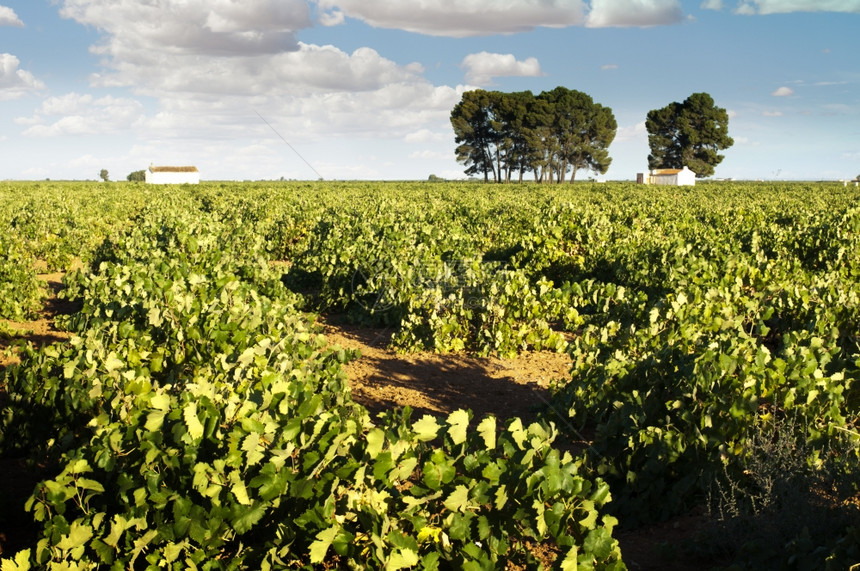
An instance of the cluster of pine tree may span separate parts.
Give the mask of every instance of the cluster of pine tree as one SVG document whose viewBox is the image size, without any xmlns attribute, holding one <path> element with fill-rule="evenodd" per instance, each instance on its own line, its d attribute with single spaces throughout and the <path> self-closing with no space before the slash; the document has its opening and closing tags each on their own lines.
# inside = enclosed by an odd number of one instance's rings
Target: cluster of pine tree
<svg viewBox="0 0 860 571">
<path fill-rule="evenodd" d="M 526 172 L 533 172 L 536 182 L 564 183 L 568 172 L 572 183 L 581 168 L 598 174 L 605 174 L 612 161 L 608 149 L 616 135 L 617 124 L 611 109 L 593 101 L 587 94 L 560 86 L 536 96 L 529 91 L 512 93 L 478 90 L 465 92 L 450 114 L 455 136 L 457 161 L 466 165 L 465 173 L 471 176 L 483 174 L 484 181 L 510 182 L 515 171 L 521 183 Z M 647 165 L 652 169 L 689 167 L 699 177 L 711 176 L 724 156 L 718 152 L 731 147 L 734 141 L 728 134 L 728 112 L 716 105 L 708 93 L 694 93 L 681 103 L 673 102 L 665 107 L 648 112 L 646 122 L 650 152 Z"/>
<path fill-rule="evenodd" d="M 513 173 L 518 172 L 519 181 L 523 180 L 524 173 L 532 171 L 537 182 L 564 182 L 569 171 L 571 183 L 580 169 L 586 169 L 598 174 L 604 174 L 612 161 L 607 149 L 616 136 L 617 124 L 611 109 L 595 102 L 587 94 L 561 86 L 535 96 L 529 91 L 512 93 L 478 90 L 465 92 L 451 114 L 451 121 L 455 134 L 457 161 L 466 164 L 465 174 L 472 176 L 482 173 L 485 181 L 510 182 Z"/>
</svg>

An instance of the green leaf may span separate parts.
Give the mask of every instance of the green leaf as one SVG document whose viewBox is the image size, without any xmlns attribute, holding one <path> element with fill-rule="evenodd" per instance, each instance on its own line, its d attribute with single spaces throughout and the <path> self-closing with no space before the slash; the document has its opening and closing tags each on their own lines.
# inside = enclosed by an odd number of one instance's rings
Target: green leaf
<svg viewBox="0 0 860 571">
<path fill-rule="evenodd" d="M 104 362 L 104 364 L 108 372 L 111 372 L 124 366 L 124 362 L 118 358 L 115 352 L 110 352 Z"/>
<path fill-rule="evenodd" d="M 467 437 L 467 432 L 469 421 L 469 416 L 468 412 L 462 409 L 458 409 L 450 414 L 447 420 L 449 426 L 448 433 L 455 445 L 459 445 L 466 441 Z"/>
<path fill-rule="evenodd" d="M 429 441 L 436 438 L 441 427 L 438 423 L 435 417 L 428 415 L 424 415 L 422 419 L 413 424 L 413 429 L 416 434 L 416 438 L 420 441 Z"/>
<path fill-rule="evenodd" d="M 394 465 L 390 452 L 388 451 L 379 455 L 373 465 L 373 475 L 377 480 L 386 481 L 388 473 L 393 469 Z"/>
<path fill-rule="evenodd" d="M 117 548 L 122 535 L 122 534 L 133 524 L 120 515 L 115 515 L 111 527 L 111 532 L 109 536 L 105 538 L 104 542 L 112 547 Z"/>
<path fill-rule="evenodd" d="M 566 555 L 564 559 L 561 564 L 561 571 L 578 571 L 578 549 L 577 545 L 573 545 Z"/>
<path fill-rule="evenodd" d="M 20 551 L 15 555 L 14 560 L 10 559 L 2 559 L 2 567 L 0 567 L 0 571 L 29 571 L 31 568 L 29 560 L 30 558 L 30 548 Z"/>
<path fill-rule="evenodd" d="M 586 500 L 583 501 L 582 509 L 589 511 L 586 516 L 579 521 L 580 525 L 585 529 L 593 529 L 597 523 L 598 515 L 598 511 L 594 507 L 593 502 Z"/>
<path fill-rule="evenodd" d="M 594 490 L 590 498 L 589 499 L 595 503 L 599 507 L 611 499 L 610 492 L 610 487 L 606 482 L 600 481 Z"/>
<path fill-rule="evenodd" d="M 440 489 L 443 477 L 442 467 L 434 462 L 430 461 L 424 463 L 422 473 L 423 471 L 423 482 L 432 490 L 438 490 Z"/>
<path fill-rule="evenodd" d="M 506 504 L 508 499 L 506 492 L 506 485 L 501 485 L 497 490 L 495 496 L 494 505 L 497 510 L 502 510 Z"/>
<path fill-rule="evenodd" d="M 166 412 L 170 409 L 171 401 L 170 395 L 164 393 L 160 393 L 153 396 L 150 401 L 150 406 L 154 409 Z"/>
<path fill-rule="evenodd" d="M 169 563 L 175 561 L 179 556 L 188 543 L 184 542 L 178 544 L 171 542 L 164 547 L 162 552 L 164 556 L 164 562 Z"/>
<path fill-rule="evenodd" d="M 418 463 L 418 459 L 414 457 L 409 457 L 402 460 L 389 475 L 389 479 L 392 481 L 404 481 L 409 479 Z"/>
<path fill-rule="evenodd" d="M 93 531 L 90 525 L 83 524 L 78 520 L 77 520 L 71 524 L 69 534 L 64 536 L 57 544 L 57 548 L 64 550 L 71 550 L 81 546 L 91 539 L 93 535 Z"/>
<path fill-rule="evenodd" d="M 349 549 L 354 542 L 355 536 L 351 533 L 341 530 L 332 542 L 332 546 L 336 553 L 341 556 L 345 556 L 349 553 Z"/>
<path fill-rule="evenodd" d="M 418 564 L 419 560 L 418 553 L 411 549 L 397 549 L 391 556 L 385 567 L 386 571 L 396 571 L 400 569 L 408 568 Z"/>
<path fill-rule="evenodd" d="M 336 525 L 320 532 L 316 536 L 316 540 L 310 546 L 309 551 L 311 563 L 321 563 L 325 560 L 328 549 L 332 544 L 339 533 L 341 528 Z"/>
<path fill-rule="evenodd" d="M 102 563 L 111 564 L 114 560 L 114 549 L 101 540 L 96 538 L 91 541 L 89 545 L 98 556 Z"/>
<path fill-rule="evenodd" d="M 453 512 L 460 511 L 464 511 L 464 509 L 469 503 L 469 489 L 464 485 L 458 485 L 455 489 L 444 502 L 445 508 Z"/>
<path fill-rule="evenodd" d="M 133 563 L 138 556 L 147 549 L 149 545 L 158 535 L 158 530 L 150 530 L 134 541 L 134 548 L 132 551 L 133 554 L 130 567 L 134 568 Z"/>
<path fill-rule="evenodd" d="M 197 402 L 190 402 L 183 408 L 183 417 L 189 434 L 193 440 L 201 439 L 204 433 L 204 428 L 197 415 Z"/>
<path fill-rule="evenodd" d="M 421 567 L 423 571 L 438 571 L 439 567 L 439 560 L 441 555 L 438 551 L 434 551 L 424 556 L 421 561 Z"/>
<path fill-rule="evenodd" d="M 477 429 L 479 434 L 482 436 L 487 450 L 494 450 L 496 446 L 496 419 L 492 416 L 486 416 L 479 424 Z"/>
<path fill-rule="evenodd" d="M 160 327 L 163 322 L 160 309 L 158 307 L 154 307 L 148 311 L 147 317 L 149 325 L 156 327 Z"/>
<path fill-rule="evenodd" d="M 265 505 L 256 501 L 250 508 L 241 507 L 237 509 L 239 516 L 232 520 L 232 524 L 235 530 L 238 534 L 242 534 L 246 533 L 263 518 L 267 511 Z"/>
<path fill-rule="evenodd" d="M 582 548 L 587 552 L 592 554 L 598 561 L 602 561 L 608 558 L 613 549 L 615 542 L 608 531 L 603 528 L 598 528 L 590 531 L 586 537 Z"/>
<path fill-rule="evenodd" d="M 230 489 L 239 504 L 247 506 L 251 504 L 251 500 L 249 498 L 245 484 L 238 472 L 230 472 L 230 480 L 234 482 Z"/>
<path fill-rule="evenodd" d="M 105 492 L 103 485 L 99 482 L 94 480 L 84 478 L 80 478 L 75 481 L 76 487 L 83 489 L 90 490 L 98 492 Z"/>
<path fill-rule="evenodd" d="M 385 440 L 385 434 L 383 430 L 379 428 L 374 428 L 366 434 L 367 444 L 366 453 L 371 459 L 375 459 L 381 451 Z"/>
</svg>

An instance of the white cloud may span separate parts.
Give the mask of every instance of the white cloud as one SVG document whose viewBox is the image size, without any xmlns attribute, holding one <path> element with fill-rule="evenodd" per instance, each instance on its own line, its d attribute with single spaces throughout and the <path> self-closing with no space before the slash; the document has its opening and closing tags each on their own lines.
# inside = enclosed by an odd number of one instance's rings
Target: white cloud
<svg viewBox="0 0 860 571">
<path fill-rule="evenodd" d="M 90 77 L 96 87 L 133 87 L 140 93 L 157 97 L 187 93 L 222 98 L 230 94 L 260 97 L 309 96 L 329 91 L 371 91 L 393 83 L 422 82 L 420 65 L 399 66 L 369 48 L 360 48 L 348 54 L 333 46 L 315 46 L 296 41 L 293 32 L 310 25 L 309 5 L 303 0 L 250 0 L 240 3 L 229 0 L 164 0 L 154 3 L 131 0 L 66 0 L 61 14 L 104 31 L 105 41 L 91 49 L 102 57 L 106 72 Z"/>
<path fill-rule="evenodd" d="M 343 24 L 345 21 L 345 16 L 343 12 L 338 10 L 335 10 L 331 12 L 325 12 L 319 15 L 319 20 L 320 24 L 327 27 L 337 26 Z"/>
<path fill-rule="evenodd" d="M 646 27 L 676 24 L 681 22 L 684 16 L 679 0 L 593 0 L 591 10 L 587 18 L 586 25 L 591 28 L 612 27 Z"/>
<path fill-rule="evenodd" d="M 399 29 L 434 36 L 463 37 L 524 32 L 539 27 L 552 27 L 557 28 L 580 25 L 584 22 L 585 3 L 581 0 L 420 0 L 413 2 L 382 0 L 316 0 L 321 10 L 328 11 L 338 8 L 347 16 L 359 19 L 375 27 Z"/>
<path fill-rule="evenodd" d="M 27 126 L 34 125 L 42 124 L 43 120 L 39 115 L 35 115 L 31 117 L 18 117 L 12 120 L 14 124 Z"/>
<path fill-rule="evenodd" d="M 601 66 L 601 70 L 615 70 L 619 68 L 620 67 L 616 64 L 606 64 Z"/>
<path fill-rule="evenodd" d="M 15 56 L 8 53 L 0 53 L 0 101 L 14 99 L 22 96 L 26 93 L 35 90 L 42 89 L 45 87 L 44 83 L 38 80 L 29 72 L 18 68 L 21 61 Z"/>
<path fill-rule="evenodd" d="M 122 88 L 152 99 L 152 111 L 131 99 L 105 106 L 101 100 L 70 94 L 48 100 L 31 116 L 16 120 L 33 137 L 132 130 L 138 149 L 154 149 L 124 160 L 129 167 L 165 159 L 197 163 L 210 170 L 257 178 L 267 172 L 299 177 L 310 174 L 302 163 L 295 172 L 282 172 L 278 165 L 293 153 L 283 145 L 278 134 L 305 153 L 307 147 L 326 147 L 312 163 L 327 177 L 381 177 L 385 171 L 364 172 L 344 170 L 351 157 L 326 166 L 332 144 L 363 150 L 370 145 L 354 141 L 375 141 L 372 145 L 391 145 L 406 158 L 406 142 L 436 150 L 442 144 L 451 145 L 450 112 L 467 87 L 436 86 L 425 78 L 421 63 L 398 64 L 366 46 L 348 53 L 332 45 L 320 46 L 297 41 L 294 33 L 311 24 L 308 0 L 252 0 L 241 4 L 235 0 L 62 0 L 62 15 L 99 30 L 102 39 L 90 50 L 102 59 L 99 73 L 89 77 L 93 88 Z M 535 25 L 561 20 L 560 10 L 581 7 L 581 0 L 517 0 L 521 7 L 531 7 Z M 346 7 L 320 6 L 320 24 L 332 25 L 354 16 Z M 267 148 L 274 150 L 234 165 L 229 162 L 239 148 L 251 150 Z M 490 16 L 527 20 L 525 13 L 508 15 L 494 4 Z M 398 10 L 398 7 L 356 4 L 356 11 Z M 452 20 L 462 23 L 469 1 Z M 519 73 L 529 72 L 531 62 L 514 62 L 522 68 Z M 271 124 L 272 129 L 257 115 L 257 111 Z"/>
<path fill-rule="evenodd" d="M 639 140 L 646 141 L 647 139 L 647 130 L 645 121 L 642 121 L 631 126 L 622 126 L 617 129 L 614 141 L 618 142 Z"/>
<path fill-rule="evenodd" d="M 449 133 L 442 133 L 433 131 L 429 129 L 419 129 L 419 130 L 406 134 L 403 140 L 408 143 L 416 143 L 439 142 L 448 141 L 452 139 L 452 135 Z"/>
<path fill-rule="evenodd" d="M 86 167 L 96 167 L 101 161 L 91 154 L 87 154 L 76 158 L 72 159 L 67 162 L 67 166 L 75 168 Z"/>
<path fill-rule="evenodd" d="M 857 109 L 856 106 L 842 103 L 830 103 L 822 105 L 824 113 L 828 115 L 853 115 L 857 113 Z"/>
<path fill-rule="evenodd" d="M 24 25 L 23 23 L 14 11 L 14 10 L 8 7 L 0 5 L 0 26 L 14 26 L 21 27 Z"/>
<path fill-rule="evenodd" d="M 96 100 L 89 94 L 82 95 L 72 93 L 59 97 L 47 98 L 32 118 L 21 118 L 15 121 L 20 124 L 29 124 L 33 125 L 24 131 L 23 135 L 37 137 L 51 137 L 65 135 L 105 134 L 127 129 L 143 120 L 143 107 L 141 103 L 131 99 L 108 96 Z M 53 118 L 46 122 L 45 116 Z"/>
<path fill-rule="evenodd" d="M 453 154 L 453 151 L 446 153 L 437 151 L 425 150 L 413 152 L 408 155 L 408 158 L 414 159 L 431 160 L 443 160 L 452 158 Z"/>
<path fill-rule="evenodd" d="M 463 88 L 435 87 L 425 82 L 391 84 L 372 91 L 342 92 L 324 92 L 311 96 L 244 97 L 232 96 L 207 98 L 191 93 L 161 100 L 159 111 L 138 126 L 142 134 L 149 137 L 175 139 L 188 138 L 234 140 L 250 136 L 278 140 L 272 128 L 291 143 L 325 141 L 356 136 L 371 138 L 402 139 L 411 133 L 430 127 L 435 128 L 448 123 L 451 108 L 460 100 Z M 259 112 L 272 127 L 267 126 L 254 111 Z"/>
<path fill-rule="evenodd" d="M 23 178 L 30 179 L 39 179 L 46 178 L 50 174 L 49 170 L 42 167 L 35 168 L 29 168 L 22 171 Z"/>
<path fill-rule="evenodd" d="M 87 25 L 95 26 L 109 35 L 106 43 L 98 47 L 99 53 L 121 59 L 148 59 L 152 57 L 144 50 L 155 49 L 157 53 L 181 51 L 201 55 L 242 55 L 275 53 L 298 48 L 294 32 L 311 26 L 309 6 L 305 0 L 246 0 L 240 3 L 232 0 L 167 0 L 156 2 L 140 2 L 136 0 L 64 0 L 61 15 Z"/>
<path fill-rule="evenodd" d="M 860 13 L 860 0 L 741 0 L 735 12 L 746 15 L 757 14 L 767 15 L 771 14 L 801 12 L 827 12 Z"/>
<path fill-rule="evenodd" d="M 766 117 L 780 117 L 784 114 L 780 111 L 764 111 L 763 110 L 762 115 Z"/>
<path fill-rule="evenodd" d="M 72 92 L 62 96 L 56 97 L 51 97 L 43 101 L 40 111 L 41 114 L 48 115 L 69 115 L 78 113 L 85 109 L 92 103 L 93 99 L 92 95 L 86 94 L 80 94 Z"/>
<path fill-rule="evenodd" d="M 719 11 L 723 9 L 723 4 L 722 0 L 705 0 L 701 3 L 700 8 L 702 9 Z"/>
<path fill-rule="evenodd" d="M 277 54 L 245 57 L 201 57 L 185 51 L 159 53 L 153 50 L 138 58 L 116 57 L 111 63 L 115 72 L 91 78 L 93 85 L 103 87 L 134 87 L 141 93 L 154 96 L 181 93 L 195 93 L 204 96 L 240 95 L 262 97 L 309 95 L 321 91 L 371 91 L 393 83 L 421 81 L 419 75 L 422 70 L 420 65 L 399 66 L 370 48 L 360 48 L 348 54 L 333 46 L 319 46 L 300 43 L 297 50 Z"/>
<path fill-rule="evenodd" d="M 461 67 L 465 69 L 467 82 L 479 85 L 486 85 L 491 84 L 494 77 L 539 77 L 543 75 L 538 59 L 531 57 L 521 61 L 517 60 L 513 54 L 505 54 L 489 53 L 485 51 L 479 53 L 467 55 L 461 63 Z"/>
<path fill-rule="evenodd" d="M 782 86 L 777 89 L 771 93 L 772 96 L 779 97 L 783 97 L 790 96 L 794 94 L 794 90 L 786 86 Z"/>
</svg>

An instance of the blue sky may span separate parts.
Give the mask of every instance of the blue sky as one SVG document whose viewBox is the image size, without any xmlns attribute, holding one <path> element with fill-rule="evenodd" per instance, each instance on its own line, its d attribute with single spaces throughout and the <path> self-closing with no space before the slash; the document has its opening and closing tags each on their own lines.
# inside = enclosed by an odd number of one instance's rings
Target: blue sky
<svg viewBox="0 0 860 571">
<path fill-rule="evenodd" d="M 614 112 L 619 129 L 610 151 L 614 161 L 603 179 L 631 180 L 647 167 L 646 113 L 704 91 L 730 114 L 729 133 L 736 141 L 714 173 L 717 178 L 808 180 L 854 178 L 860 171 L 860 0 L 32 0 L 0 0 L 0 179 L 95 179 L 104 167 L 115 181 L 150 165 L 197 165 L 203 179 L 425 179 L 430 175 L 462 179 L 464 167 L 454 160 L 454 140 L 448 116 L 465 91 L 476 88 L 540 93 L 560 85 L 584 92 Z"/>
</svg>

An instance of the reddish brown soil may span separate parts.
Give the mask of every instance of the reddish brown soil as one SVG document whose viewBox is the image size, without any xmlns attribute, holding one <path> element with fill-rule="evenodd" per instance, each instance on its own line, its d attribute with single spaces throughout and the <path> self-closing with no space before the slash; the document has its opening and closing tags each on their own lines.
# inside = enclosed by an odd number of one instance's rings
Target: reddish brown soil
<svg viewBox="0 0 860 571">
<path fill-rule="evenodd" d="M 45 282 L 45 286 L 48 296 L 45 301 L 44 309 L 38 320 L 27 322 L 14 322 L 6 320 L 0 320 L 13 331 L 21 332 L 21 336 L 13 339 L 5 339 L 0 336 L 0 367 L 4 367 L 18 360 L 14 355 L 6 355 L 6 349 L 17 339 L 31 342 L 38 347 L 66 339 L 70 336 L 66 332 L 57 331 L 54 326 L 53 321 L 56 316 L 62 314 L 67 314 L 74 310 L 74 305 L 57 297 L 57 293 L 62 289 L 62 281 L 63 273 L 42 274 L 38 277 Z"/>
<path fill-rule="evenodd" d="M 415 420 L 424 414 L 447 414 L 459 408 L 472 410 L 477 420 L 490 413 L 501 419 L 517 416 L 527 419 L 533 418 L 537 408 L 548 405 L 548 387 L 551 380 L 566 377 L 571 365 L 569 356 L 562 353 L 524 353 L 516 358 L 478 357 L 463 353 L 399 353 L 387 348 L 392 329 L 373 329 L 323 322 L 323 330 L 331 343 L 350 349 L 359 349 L 362 357 L 346 365 L 353 398 L 374 413 L 396 407 L 411 406 Z"/>
<path fill-rule="evenodd" d="M 571 365 L 568 355 L 548 352 L 526 352 L 513 359 L 474 356 L 463 353 L 443 354 L 425 353 L 401 354 L 387 348 L 392 330 L 363 328 L 322 320 L 323 330 L 331 343 L 361 351 L 361 357 L 346 366 L 353 398 L 374 414 L 394 407 L 411 406 L 415 420 L 424 414 L 447 414 L 459 408 L 471 409 L 477 420 L 490 413 L 502 420 L 517 416 L 527 421 L 535 418 L 536 410 L 549 404 L 548 386 L 552 380 L 565 378 Z M 0 503 L 0 555 L 7 555 L 33 544 L 36 532 L 31 518 L 23 510 L 24 502 L 41 476 L 39 468 L 29 468 L 21 460 L 0 459 L 0 489 L 3 493 Z M 633 571 L 652 570 L 678 571 L 700 569 L 701 565 L 667 560 L 656 547 L 661 545 L 678 546 L 705 522 L 704 516 L 692 514 L 655 526 L 633 532 L 616 531 L 626 565 Z M 23 323 L 6 323 L 13 329 L 30 332 L 22 337 L 39 346 L 66 339 L 68 335 L 55 329 L 52 322 L 56 315 L 75 311 L 74 307 L 56 297 L 61 287 L 62 274 L 42 275 L 49 293 L 43 314 L 38 321 Z M 3 355 L 11 341 L 0 339 L 0 371 L 17 360 L 14 355 Z M 0 406 L 5 395 L 0 384 Z"/>
</svg>

